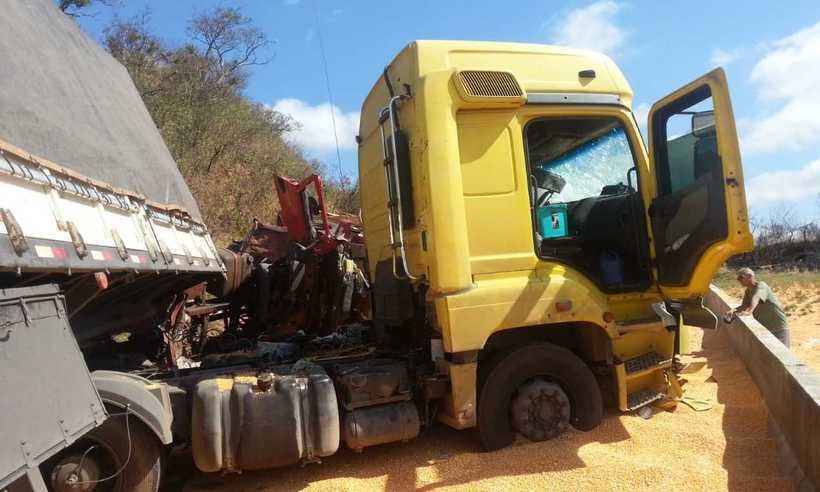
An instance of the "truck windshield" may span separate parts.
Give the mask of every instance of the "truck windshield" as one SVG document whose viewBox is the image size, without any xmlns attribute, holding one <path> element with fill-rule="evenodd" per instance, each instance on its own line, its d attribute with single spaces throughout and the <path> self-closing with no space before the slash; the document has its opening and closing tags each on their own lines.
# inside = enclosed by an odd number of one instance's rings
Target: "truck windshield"
<svg viewBox="0 0 820 492">
<path fill-rule="evenodd" d="M 531 166 L 545 170 L 562 177 L 566 183 L 563 189 L 552 196 L 551 202 L 569 202 L 600 195 L 605 187 L 622 185 L 626 187 L 628 172 L 634 165 L 629 143 L 623 128 L 615 120 L 608 118 L 588 119 L 539 120 L 530 124 L 526 132 L 529 162 Z"/>
</svg>

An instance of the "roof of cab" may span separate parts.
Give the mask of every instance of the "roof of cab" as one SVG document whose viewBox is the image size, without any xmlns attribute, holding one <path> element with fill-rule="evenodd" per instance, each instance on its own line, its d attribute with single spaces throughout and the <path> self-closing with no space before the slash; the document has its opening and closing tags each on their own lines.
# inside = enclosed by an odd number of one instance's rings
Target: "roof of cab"
<svg viewBox="0 0 820 492">
<path fill-rule="evenodd" d="M 417 40 L 408 44 L 389 64 L 392 78 L 394 65 L 404 60 L 415 66 L 403 75 L 411 79 L 403 81 L 412 86 L 415 78 L 419 78 L 430 72 L 446 70 L 492 70 L 512 72 L 527 92 L 550 92 L 601 93 L 618 95 L 623 105 L 631 106 L 633 93 L 628 83 L 617 65 L 606 55 L 592 51 L 549 45 L 501 42 Z M 384 83 L 383 74 L 370 91 L 364 105 Z M 595 70 L 595 77 L 591 79 L 579 77 L 580 70 Z"/>
</svg>

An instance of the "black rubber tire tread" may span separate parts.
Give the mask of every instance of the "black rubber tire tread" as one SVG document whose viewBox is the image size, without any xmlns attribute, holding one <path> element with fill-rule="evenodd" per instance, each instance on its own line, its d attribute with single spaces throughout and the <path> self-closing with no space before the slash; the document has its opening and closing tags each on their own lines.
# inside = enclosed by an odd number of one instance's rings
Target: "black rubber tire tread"
<svg viewBox="0 0 820 492">
<path fill-rule="evenodd" d="M 507 347 L 493 352 L 479 360 L 477 372 L 478 395 L 482 390 L 484 385 L 493 369 L 505 358 L 515 349 Z"/>
<path fill-rule="evenodd" d="M 163 469 L 163 448 L 156 435 L 145 426 L 134 414 L 128 415 L 131 438 L 131 453 L 130 460 L 118 477 L 110 479 L 116 483 L 114 490 L 120 492 L 155 492 L 159 490 Z M 112 451 L 117 454 L 122 464 L 129 455 L 128 433 L 126 428 L 125 415 L 117 415 L 108 418 L 102 425 L 86 434 L 89 439 L 107 444 Z M 121 413 L 123 410 L 111 408 L 110 413 Z"/>
<path fill-rule="evenodd" d="M 593 429 L 601 422 L 603 415 L 602 397 L 596 379 L 586 364 L 568 349 L 547 343 L 537 343 L 523 346 L 507 353 L 505 357 L 496 363 L 487 376 L 480 393 L 478 404 L 478 429 L 483 447 L 489 452 L 511 445 L 516 435 L 510 421 L 509 408 L 512 395 L 521 384 L 537 376 L 542 376 L 561 385 L 571 400 L 571 424 L 577 429 L 584 431 Z"/>
</svg>

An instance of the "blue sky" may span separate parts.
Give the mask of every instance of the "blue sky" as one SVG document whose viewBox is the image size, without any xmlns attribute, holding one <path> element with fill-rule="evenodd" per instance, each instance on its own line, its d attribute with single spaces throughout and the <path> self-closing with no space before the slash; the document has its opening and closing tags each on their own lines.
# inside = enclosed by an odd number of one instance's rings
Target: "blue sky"
<svg viewBox="0 0 820 492">
<path fill-rule="evenodd" d="M 820 217 L 820 3 L 815 0 L 783 2 L 688 2 L 684 3 L 602 0 L 597 2 L 515 1 L 445 1 L 423 0 L 406 2 L 310 0 L 127 0 L 117 9 L 98 8 L 95 15 L 80 18 L 81 24 L 97 38 L 113 15 L 127 18 L 149 7 L 152 29 L 168 42 L 184 41 L 186 21 L 194 13 L 216 5 L 237 6 L 274 40 L 272 63 L 255 68 L 246 95 L 292 115 L 303 127 L 290 137 L 310 155 L 324 161 L 331 170 L 337 168 L 328 101 L 316 28 L 323 35 L 346 174 L 356 175 L 355 137 L 360 104 L 384 67 L 405 44 L 414 39 L 475 39 L 560 44 L 599 50 L 612 56 L 625 73 L 635 93 L 635 112 L 641 122 L 654 100 L 719 65 L 727 70 L 741 141 L 747 189 L 753 214 L 761 216 L 790 209 L 801 221 Z"/>
</svg>

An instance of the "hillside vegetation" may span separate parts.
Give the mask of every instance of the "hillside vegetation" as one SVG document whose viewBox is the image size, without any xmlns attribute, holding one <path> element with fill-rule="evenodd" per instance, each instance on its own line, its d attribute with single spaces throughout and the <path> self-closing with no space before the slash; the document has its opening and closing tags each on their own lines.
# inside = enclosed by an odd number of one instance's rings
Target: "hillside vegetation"
<svg viewBox="0 0 820 492">
<path fill-rule="evenodd" d="M 307 158 L 303 151 L 286 140 L 287 133 L 298 127 L 297 122 L 246 96 L 244 90 L 253 67 L 268 63 L 271 59 L 270 44 L 265 34 L 237 9 L 220 7 L 194 16 L 187 23 L 187 39 L 176 45 L 166 43 L 149 29 L 147 14 L 127 20 L 116 20 L 105 30 L 104 45 L 128 70 L 148 109 L 201 208 L 204 219 L 219 244 L 244 235 L 254 217 L 267 222 L 275 221 L 278 205 L 273 187 L 273 178 L 277 173 L 299 178 L 314 172 L 324 175 L 331 210 L 356 212 L 358 205 L 357 186 L 349 181 L 329 178 L 320 162 Z"/>
</svg>

